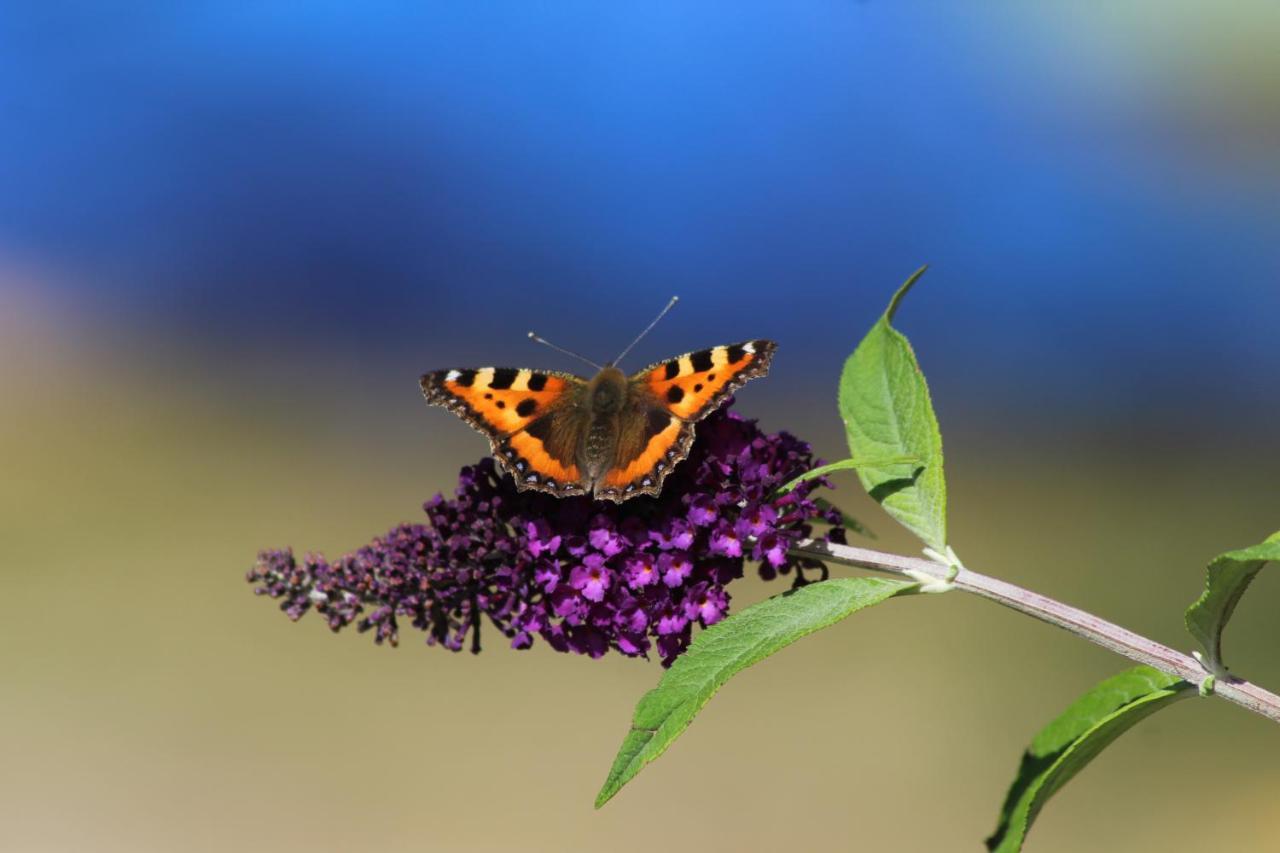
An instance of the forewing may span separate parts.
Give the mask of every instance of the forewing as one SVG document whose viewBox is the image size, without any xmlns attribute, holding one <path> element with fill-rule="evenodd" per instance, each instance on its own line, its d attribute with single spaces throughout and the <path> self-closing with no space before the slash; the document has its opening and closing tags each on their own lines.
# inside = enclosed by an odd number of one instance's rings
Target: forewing
<svg viewBox="0 0 1280 853">
<path fill-rule="evenodd" d="M 461 417 L 492 440 L 518 432 L 559 402 L 576 387 L 583 387 L 583 380 L 570 374 L 545 372 L 521 369 L 487 367 L 478 369 L 437 371 L 423 375 L 419 380 L 427 403 L 443 406 Z"/>
<path fill-rule="evenodd" d="M 719 346 L 680 356 L 648 367 L 633 376 L 631 381 L 647 390 L 658 403 L 680 420 L 693 422 L 698 421 L 715 409 L 730 395 L 749 380 L 766 375 L 777 344 L 767 340 L 756 340 L 730 345 Z"/>
<path fill-rule="evenodd" d="M 512 475 L 519 490 L 535 489 L 558 495 L 580 494 L 585 491 L 577 482 L 580 476 L 575 461 L 580 405 L 586 382 L 572 374 L 524 369 L 490 368 L 436 371 L 422 376 L 420 382 L 426 402 L 448 408 L 487 437 L 500 464 Z"/>
</svg>

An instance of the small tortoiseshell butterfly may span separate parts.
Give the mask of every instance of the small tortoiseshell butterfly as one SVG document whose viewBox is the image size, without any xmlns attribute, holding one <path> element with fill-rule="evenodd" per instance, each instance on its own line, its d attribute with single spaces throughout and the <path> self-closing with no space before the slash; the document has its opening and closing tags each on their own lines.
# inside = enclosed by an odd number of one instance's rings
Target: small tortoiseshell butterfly
<svg viewBox="0 0 1280 853">
<path fill-rule="evenodd" d="M 458 415 L 488 438 L 499 464 L 513 476 L 518 491 L 533 489 L 560 496 L 589 494 L 619 503 L 637 495 L 658 495 L 666 475 L 687 455 L 694 436 L 694 426 L 748 380 L 766 375 L 776 344 L 765 339 L 714 347 L 656 363 L 628 377 L 614 365 L 657 323 L 657 319 L 616 359 L 600 369 L 590 381 L 569 373 L 508 368 L 450 369 L 423 374 L 419 382 L 428 403 L 443 406 Z M 674 297 L 658 320 L 676 303 Z M 548 343 L 530 332 L 530 337 L 541 343 Z M 561 352 L 583 358 L 549 344 Z"/>
</svg>

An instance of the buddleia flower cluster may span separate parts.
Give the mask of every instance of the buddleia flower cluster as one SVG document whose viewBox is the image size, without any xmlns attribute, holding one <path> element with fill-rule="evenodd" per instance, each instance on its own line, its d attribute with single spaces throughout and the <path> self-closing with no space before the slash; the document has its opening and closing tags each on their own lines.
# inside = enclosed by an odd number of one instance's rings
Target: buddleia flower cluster
<svg viewBox="0 0 1280 853">
<path fill-rule="evenodd" d="M 831 486 L 823 477 L 806 480 L 784 494 L 780 488 L 817 465 L 809 445 L 785 432 L 769 434 L 725 407 L 700 422 L 689 456 L 674 469 L 657 497 L 638 497 L 620 504 L 581 497 L 560 498 L 534 491 L 519 492 L 489 457 L 462 469 L 454 497 L 437 496 L 424 504 L 426 522 L 400 524 L 355 552 L 332 561 L 312 553 L 298 559 L 290 549 L 263 551 L 246 577 L 257 593 L 278 600 L 282 611 L 295 621 L 314 609 L 335 632 L 351 625 L 395 646 L 405 625 L 424 632 L 427 644 L 479 651 L 482 622 L 489 622 L 517 649 L 529 648 L 539 638 L 555 650 L 599 657 L 612 650 L 628 656 L 658 655 L 667 666 L 688 646 L 695 626 L 708 627 L 724 618 L 732 605 L 727 586 L 742 575 L 749 560 L 766 580 L 803 570 L 788 548 L 820 524 L 828 541 L 844 542 L 840 512 L 813 496 L 814 489 Z"/>
</svg>

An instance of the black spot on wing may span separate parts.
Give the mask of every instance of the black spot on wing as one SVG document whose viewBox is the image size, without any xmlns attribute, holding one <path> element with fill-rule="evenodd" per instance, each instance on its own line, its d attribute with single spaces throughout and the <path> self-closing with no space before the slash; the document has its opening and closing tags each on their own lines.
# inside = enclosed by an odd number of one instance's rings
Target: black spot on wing
<svg viewBox="0 0 1280 853">
<path fill-rule="evenodd" d="M 695 372 L 704 372 L 710 370 L 714 364 L 712 350 L 703 350 L 690 355 L 691 366 Z"/>
<path fill-rule="evenodd" d="M 676 378 L 680 371 L 679 359 L 675 359 L 665 364 L 665 379 L 670 380 Z"/>
<path fill-rule="evenodd" d="M 457 376 L 453 381 L 457 384 L 464 387 L 469 387 L 473 384 L 476 375 L 476 371 L 472 369 L 459 371 Z"/>
<path fill-rule="evenodd" d="M 735 364 L 745 358 L 746 352 L 741 345 L 733 345 L 727 348 L 727 359 L 729 364 Z"/>
<path fill-rule="evenodd" d="M 496 390 L 501 390 L 510 388 L 514 382 L 518 374 L 519 370 L 508 368 L 499 368 L 494 370 L 492 378 L 489 383 L 489 387 Z"/>
<path fill-rule="evenodd" d="M 678 385 L 674 385 L 667 390 L 667 399 L 670 403 L 675 404 L 679 403 L 683 399 L 684 391 Z"/>
<path fill-rule="evenodd" d="M 534 392 L 540 392 L 545 388 L 548 378 L 545 374 L 537 373 L 532 373 L 527 382 L 527 389 Z"/>
<path fill-rule="evenodd" d="M 527 417 L 533 414 L 537 408 L 537 401 L 531 398 L 526 398 L 518 403 L 515 410 L 520 417 Z"/>
</svg>

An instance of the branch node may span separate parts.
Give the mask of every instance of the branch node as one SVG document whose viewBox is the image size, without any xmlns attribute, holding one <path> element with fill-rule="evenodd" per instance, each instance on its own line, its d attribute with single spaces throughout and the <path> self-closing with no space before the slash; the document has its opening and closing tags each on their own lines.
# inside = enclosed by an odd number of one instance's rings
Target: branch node
<svg viewBox="0 0 1280 853">
<path fill-rule="evenodd" d="M 923 549 L 924 555 L 933 561 L 947 567 L 947 574 L 941 578 L 928 573 L 912 570 L 906 570 L 905 574 L 920 584 L 919 593 L 940 593 L 949 591 L 955 588 L 954 582 L 963 566 L 960 560 L 951 547 L 947 545 L 945 554 L 930 547 Z"/>
<path fill-rule="evenodd" d="M 945 558 L 935 561 L 946 566 L 947 570 L 923 568 L 919 558 L 828 542 L 805 539 L 793 544 L 789 552 L 798 557 L 809 557 L 855 567 L 905 576 L 927 588 L 916 591 L 942 591 L 950 585 L 1068 631 L 1097 645 L 1135 661 L 1192 682 L 1198 681 L 1202 693 L 1215 695 L 1280 724 L 1280 696 L 1242 678 L 1232 675 L 1217 661 L 1215 670 L 1206 665 L 1201 655 L 1188 655 L 1059 601 L 966 568 L 951 549 Z"/>
<path fill-rule="evenodd" d="M 1219 678 L 1225 679 L 1229 678 L 1229 674 L 1219 661 L 1207 659 L 1200 651 L 1192 651 L 1191 655 L 1200 665 L 1206 674 L 1198 686 L 1199 695 L 1205 697 L 1214 695 L 1216 684 Z"/>
</svg>

